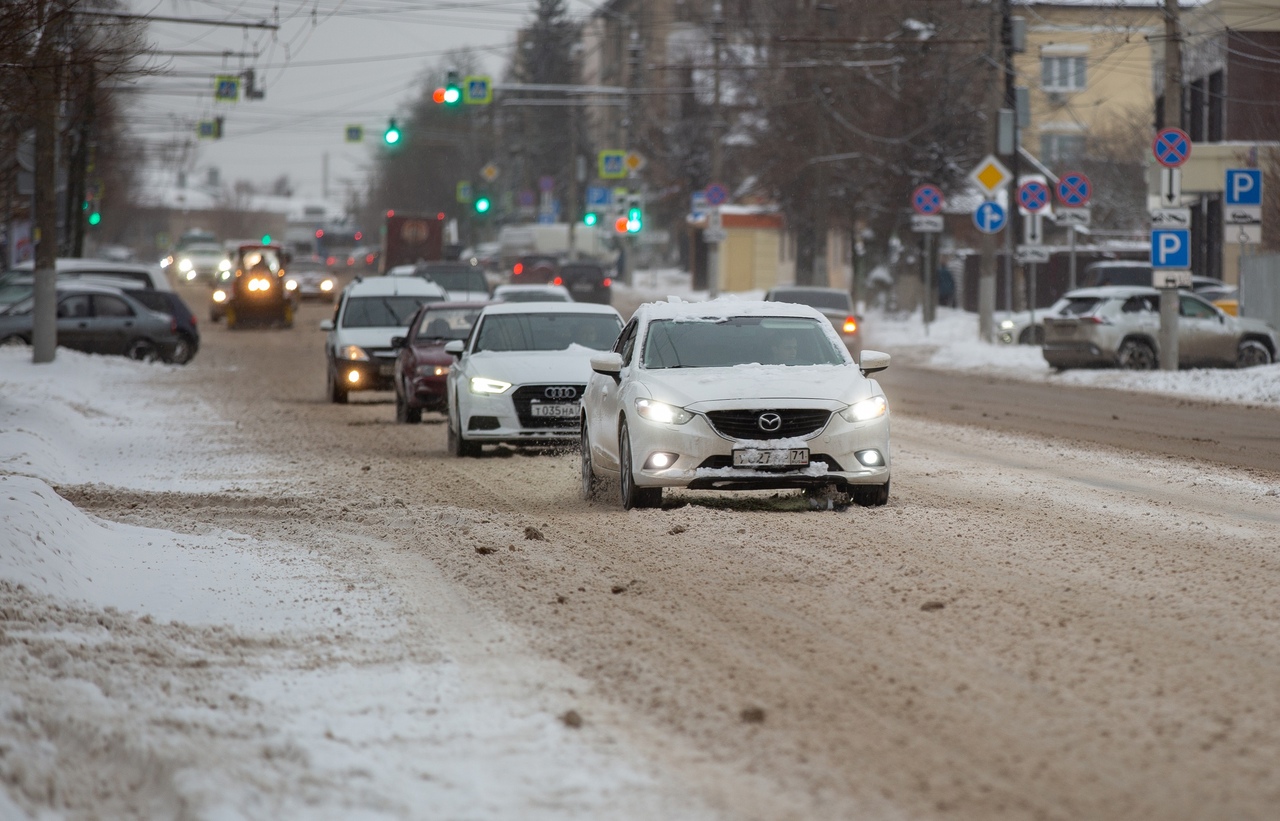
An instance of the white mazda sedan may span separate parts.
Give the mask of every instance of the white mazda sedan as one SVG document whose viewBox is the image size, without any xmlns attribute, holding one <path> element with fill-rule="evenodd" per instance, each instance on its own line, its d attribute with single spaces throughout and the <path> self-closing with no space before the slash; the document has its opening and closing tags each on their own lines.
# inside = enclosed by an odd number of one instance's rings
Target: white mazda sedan
<svg viewBox="0 0 1280 821">
<path fill-rule="evenodd" d="M 467 340 L 453 340 L 444 349 L 458 358 L 447 377 L 448 451 L 455 456 L 479 456 L 483 444 L 536 445 L 574 443 L 578 440 L 581 397 L 591 370 L 590 358 L 612 347 L 623 324 L 620 315 L 611 306 L 585 303 L 491 303 L 481 311 Z"/>
<path fill-rule="evenodd" d="M 582 493 L 587 500 L 597 497 L 603 480 L 618 480 L 623 508 L 658 506 L 663 487 L 738 490 L 800 488 L 812 492 L 844 492 L 862 506 L 884 505 L 888 499 L 890 482 L 889 411 L 886 396 L 870 374 L 889 367 L 889 354 L 867 350 L 857 364 L 824 315 L 811 307 L 789 303 L 716 300 L 702 303 L 667 302 L 643 304 L 625 326 L 612 351 L 591 357 L 592 371 L 583 402 L 581 441 Z"/>
</svg>

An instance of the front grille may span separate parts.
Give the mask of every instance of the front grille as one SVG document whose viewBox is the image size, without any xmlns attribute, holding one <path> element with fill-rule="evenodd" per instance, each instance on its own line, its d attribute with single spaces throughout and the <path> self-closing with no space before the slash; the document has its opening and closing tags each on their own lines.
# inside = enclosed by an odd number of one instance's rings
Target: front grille
<svg viewBox="0 0 1280 821">
<path fill-rule="evenodd" d="M 830 411 L 819 409 L 754 409 L 750 410 L 725 410 L 708 412 L 707 416 L 715 430 L 723 436 L 736 439 L 761 440 L 803 437 L 820 431 L 828 422 Z M 760 417 L 766 414 L 776 414 L 781 422 L 776 430 L 765 430 L 760 425 Z"/>
<path fill-rule="evenodd" d="M 555 385 L 527 385 L 516 389 L 513 393 L 512 397 L 521 426 L 527 428 L 557 429 L 578 428 L 580 421 L 578 415 L 566 417 L 534 417 L 531 408 L 535 403 L 579 403 L 585 389 L 585 384 Z"/>
<path fill-rule="evenodd" d="M 732 455 L 715 455 L 708 458 L 698 465 L 698 469 L 721 469 L 734 467 Z M 829 472 L 843 472 L 841 465 L 833 458 L 826 454 L 810 454 L 810 464 L 825 463 Z M 789 472 L 804 469 L 793 467 L 780 467 L 776 468 L 752 468 L 758 472 Z"/>
</svg>

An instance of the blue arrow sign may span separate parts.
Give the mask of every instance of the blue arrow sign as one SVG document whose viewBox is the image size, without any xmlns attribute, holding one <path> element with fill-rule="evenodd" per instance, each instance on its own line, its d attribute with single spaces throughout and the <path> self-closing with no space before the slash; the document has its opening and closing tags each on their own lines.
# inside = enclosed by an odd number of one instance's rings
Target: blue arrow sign
<svg viewBox="0 0 1280 821">
<path fill-rule="evenodd" d="M 1157 229 L 1151 231 L 1151 261 L 1153 269 L 1190 269 L 1190 229 Z"/>
<path fill-rule="evenodd" d="M 912 205 L 916 213 L 922 215 L 935 215 L 941 213 L 943 206 L 943 198 L 941 190 L 937 186 L 930 184 L 924 184 L 917 187 L 913 193 Z"/>
<path fill-rule="evenodd" d="M 1091 186 L 1087 176 L 1080 172 L 1067 172 L 1060 178 L 1057 189 L 1058 198 L 1062 205 L 1069 207 L 1084 207 L 1088 203 L 1091 196 Z"/>
<path fill-rule="evenodd" d="M 1005 209 L 994 201 L 984 201 L 975 211 L 973 215 L 974 224 L 982 233 L 993 234 L 999 232 L 1006 225 L 1007 217 Z"/>
<path fill-rule="evenodd" d="M 1166 167 L 1179 167 L 1187 161 L 1191 152 L 1191 140 L 1187 133 L 1177 128 L 1165 128 L 1160 131 L 1153 140 L 1152 148 L 1153 154 L 1159 163 Z"/>
<path fill-rule="evenodd" d="M 1018 197 L 1020 206 L 1027 211 L 1034 213 L 1044 210 L 1049 205 L 1049 189 L 1045 184 L 1033 180 L 1022 184 L 1018 190 Z"/>
<path fill-rule="evenodd" d="M 1229 206 L 1262 206 L 1262 173 L 1260 169 L 1227 169 L 1225 180 L 1225 203 Z"/>
</svg>

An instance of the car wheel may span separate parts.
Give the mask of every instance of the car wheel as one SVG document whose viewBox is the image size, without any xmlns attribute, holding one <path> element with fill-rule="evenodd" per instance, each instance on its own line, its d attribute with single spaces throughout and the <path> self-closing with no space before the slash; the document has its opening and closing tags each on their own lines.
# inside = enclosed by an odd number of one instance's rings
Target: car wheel
<svg viewBox="0 0 1280 821">
<path fill-rule="evenodd" d="M 853 500 L 859 505 L 865 507 L 882 506 L 888 503 L 890 483 L 886 482 L 882 485 L 856 487 L 852 489 Z"/>
<path fill-rule="evenodd" d="M 658 507 L 661 502 L 661 488 L 642 488 L 637 486 L 634 479 L 632 453 L 630 444 L 628 427 L 625 421 L 621 425 L 619 436 L 620 482 L 622 507 L 626 510 L 635 508 Z"/>
<path fill-rule="evenodd" d="M 1244 340 L 1238 345 L 1236 364 L 1237 368 L 1244 368 L 1268 365 L 1272 363 L 1272 356 L 1267 347 L 1257 340 Z"/>
<path fill-rule="evenodd" d="M 194 342 L 190 336 L 186 334 L 179 334 L 178 341 L 175 346 L 170 358 L 170 363 L 182 365 L 187 364 L 193 357 L 196 349 Z"/>
<path fill-rule="evenodd" d="M 329 368 L 327 375 L 327 386 L 329 395 L 331 402 L 335 403 L 344 404 L 348 402 L 348 391 L 341 385 L 333 368 Z"/>
<path fill-rule="evenodd" d="M 467 441 L 460 433 L 460 420 L 455 420 L 452 412 L 447 420 L 447 449 L 449 454 L 456 457 L 479 457 L 481 453 L 481 445 Z"/>
<path fill-rule="evenodd" d="M 1140 371 L 1153 370 L 1157 367 L 1158 361 L 1155 352 L 1149 343 L 1139 340 L 1126 340 L 1121 346 L 1118 353 L 1118 363 L 1121 368 Z"/>
<path fill-rule="evenodd" d="M 397 389 L 395 398 L 396 408 L 396 422 L 403 424 L 417 424 L 421 422 L 422 411 L 418 408 L 413 408 L 409 406 L 406 396 Z"/>
<path fill-rule="evenodd" d="M 1023 330 L 1019 336 L 1018 343 L 1022 345 L 1030 345 L 1043 346 L 1044 342 L 1044 331 L 1042 327 L 1038 326 L 1034 326 Z"/>
<path fill-rule="evenodd" d="M 580 444 L 581 483 L 582 497 L 587 501 L 594 501 L 598 496 L 602 482 L 595 474 L 591 454 L 589 435 L 585 419 L 582 421 Z"/>
<path fill-rule="evenodd" d="M 139 338 L 132 341 L 126 346 L 125 353 L 125 357 L 138 361 L 153 362 L 157 361 L 161 358 L 157 346 L 149 339 Z"/>
</svg>

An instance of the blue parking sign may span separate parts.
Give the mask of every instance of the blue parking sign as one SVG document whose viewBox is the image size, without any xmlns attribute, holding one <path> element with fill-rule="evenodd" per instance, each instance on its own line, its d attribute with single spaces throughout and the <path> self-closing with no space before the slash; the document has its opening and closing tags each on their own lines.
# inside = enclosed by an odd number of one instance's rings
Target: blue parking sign
<svg viewBox="0 0 1280 821">
<path fill-rule="evenodd" d="M 589 186 L 587 189 L 586 202 L 589 207 L 598 207 L 607 206 L 612 203 L 612 192 L 607 188 L 603 186 Z"/>
<path fill-rule="evenodd" d="M 1225 180 L 1225 203 L 1229 206 L 1262 206 L 1262 173 L 1260 169 L 1227 169 Z"/>
<path fill-rule="evenodd" d="M 1151 262 L 1153 269 L 1177 269 L 1184 270 L 1190 268 L 1190 229 L 1158 229 L 1151 231 Z"/>
</svg>

